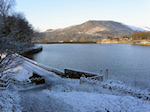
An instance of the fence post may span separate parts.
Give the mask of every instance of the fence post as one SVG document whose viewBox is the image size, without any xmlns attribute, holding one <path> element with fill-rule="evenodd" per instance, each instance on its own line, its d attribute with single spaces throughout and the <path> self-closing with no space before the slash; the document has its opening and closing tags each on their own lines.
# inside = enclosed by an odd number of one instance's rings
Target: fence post
<svg viewBox="0 0 150 112">
<path fill-rule="evenodd" d="M 80 84 L 83 84 L 85 80 L 85 75 L 83 73 L 80 78 Z"/>
<path fill-rule="evenodd" d="M 102 75 L 102 68 L 100 71 Z"/>
<path fill-rule="evenodd" d="M 108 69 L 106 69 L 105 74 L 105 78 L 108 79 Z"/>
</svg>

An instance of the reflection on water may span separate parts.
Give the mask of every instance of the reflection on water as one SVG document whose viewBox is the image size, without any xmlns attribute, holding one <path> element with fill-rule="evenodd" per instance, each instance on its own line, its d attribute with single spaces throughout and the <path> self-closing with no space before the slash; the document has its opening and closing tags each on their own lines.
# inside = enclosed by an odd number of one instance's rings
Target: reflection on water
<svg viewBox="0 0 150 112">
<path fill-rule="evenodd" d="M 50 44 L 46 45 L 42 45 L 43 47 L 43 51 L 33 55 L 31 58 L 36 61 L 55 68 L 63 70 L 66 68 L 70 68 L 99 73 L 102 68 L 103 70 L 103 74 L 106 68 L 108 68 L 109 72 L 109 77 L 121 80 L 129 83 L 134 82 L 132 84 L 150 88 L 150 46 L 137 46 L 133 45 L 111 44 L 107 45 L 95 44 Z"/>
</svg>

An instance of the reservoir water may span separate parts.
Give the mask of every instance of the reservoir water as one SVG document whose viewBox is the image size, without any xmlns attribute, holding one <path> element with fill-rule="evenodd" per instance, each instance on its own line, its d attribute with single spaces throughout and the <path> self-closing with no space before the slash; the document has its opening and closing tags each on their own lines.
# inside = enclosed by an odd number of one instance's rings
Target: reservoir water
<svg viewBox="0 0 150 112">
<path fill-rule="evenodd" d="M 33 55 L 32 59 L 38 62 L 58 69 L 63 70 L 66 68 L 70 68 L 75 69 L 92 72 L 100 73 L 100 70 L 103 69 L 103 74 L 105 73 L 105 69 L 109 69 L 109 78 L 113 79 L 120 80 L 129 84 L 130 84 L 146 88 L 150 88 L 150 46 L 127 45 L 119 44 L 110 44 L 106 45 L 102 44 L 47 44 L 43 45 L 43 51 Z"/>
</svg>

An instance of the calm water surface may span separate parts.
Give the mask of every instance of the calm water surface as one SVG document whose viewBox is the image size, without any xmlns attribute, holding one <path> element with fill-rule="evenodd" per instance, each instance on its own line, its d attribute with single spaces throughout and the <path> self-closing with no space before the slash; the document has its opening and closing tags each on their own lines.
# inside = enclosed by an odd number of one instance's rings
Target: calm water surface
<svg viewBox="0 0 150 112">
<path fill-rule="evenodd" d="M 50 44 L 46 45 L 42 45 L 43 47 L 43 51 L 33 55 L 32 59 L 36 61 L 55 68 L 63 70 L 66 68 L 70 68 L 99 73 L 101 69 L 103 69 L 103 74 L 105 70 L 107 67 L 109 71 L 109 77 L 114 79 L 118 79 L 122 81 L 126 82 L 130 84 L 137 85 L 143 87 L 150 88 L 150 46 L 139 46 L 133 45 L 111 44 L 107 45 L 95 44 Z"/>
</svg>

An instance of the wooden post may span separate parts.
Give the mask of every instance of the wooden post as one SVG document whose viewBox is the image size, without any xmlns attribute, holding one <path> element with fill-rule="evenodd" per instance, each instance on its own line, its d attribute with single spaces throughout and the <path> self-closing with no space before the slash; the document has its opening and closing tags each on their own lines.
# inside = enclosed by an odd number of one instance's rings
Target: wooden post
<svg viewBox="0 0 150 112">
<path fill-rule="evenodd" d="M 108 79 L 108 69 L 106 69 L 105 74 L 105 78 Z"/>
</svg>

